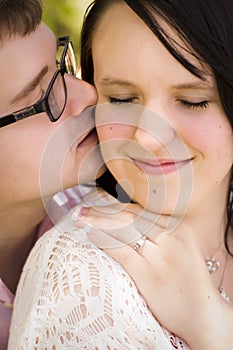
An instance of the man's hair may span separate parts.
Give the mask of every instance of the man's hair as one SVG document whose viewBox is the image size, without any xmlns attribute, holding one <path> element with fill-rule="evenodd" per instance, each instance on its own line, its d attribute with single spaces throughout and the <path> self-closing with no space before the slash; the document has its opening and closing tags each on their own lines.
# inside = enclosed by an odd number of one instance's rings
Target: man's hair
<svg viewBox="0 0 233 350">
<path fill-rule="evenodd" d="M 0 42 L 2 42 L 8 38 L 15 35 L 24 36 L 29 34 L 33 32 L 37 27 L 40 23 L 42 18 L 42 9 L 41 0 L 0 0 Z"/>
</svg>

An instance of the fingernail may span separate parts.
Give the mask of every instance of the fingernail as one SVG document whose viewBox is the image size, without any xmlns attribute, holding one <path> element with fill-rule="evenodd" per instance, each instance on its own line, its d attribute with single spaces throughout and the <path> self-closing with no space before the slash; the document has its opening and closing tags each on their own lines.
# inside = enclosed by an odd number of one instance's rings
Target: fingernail
<svg viewBox="0 0 233 350">
<path fill-rule="evenodd" d="M 78 215 L 80 217 L 85 217 L 89 209 L 88 207 L 81 207 L 79 212 Z"/>
<path fill-rule="evenodd" d="M 88 237 L 92 236 L 90 237 L 94 236 L 94 233 L 92 229 L 94 229 L 89 227 L 90 228 L 86 229 L 86 233 Z"/>
<path fill-rule="evenodd" d="M 73 213 L 71 218 L 73 221 L 77 221 L 78 219 L 83 218 L 85 217 L 87 213 L 89 208 L 87 207 L 82 207 L 79 209 L 77 208 Z"/>
</svg>

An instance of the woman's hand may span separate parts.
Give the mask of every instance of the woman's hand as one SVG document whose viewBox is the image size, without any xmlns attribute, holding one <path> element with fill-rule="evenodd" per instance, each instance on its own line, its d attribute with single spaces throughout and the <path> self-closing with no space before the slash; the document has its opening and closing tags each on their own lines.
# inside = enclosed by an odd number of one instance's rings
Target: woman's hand
<svg viewBox="0 0 233 350">
<path fill-rule="evenodd" d="M 146 211 L 137 205 L 131 204 L 117 204 L 103 208 L 97 207 L 84 210 L 81 216 L 85 223 L 89 224 L 92 228 L 88 234 L 89 238 L 93 242 L 121 264 L 132 277 L 151 311 L 163 326 L 186 340 L 192 349 L 204 350 L 230 349 L 229 344 L 233 344 L 232 332 L 233 311 L 220 296 L 217 290 L 213 285 L 207 268 L 202 255 L 195 239 L 195 234 L 189 226 L 181 224 L 174 229 L 172 233 L 165 233 L 170 222 L 166 217 L 157 217 L 153 214 Z M 136 251 L 133 247 L 135 243 L 142 235 L 146 235 L 147 238 L 143 247 Z M 76 222 L 79 227 L 85 224 Z"/>
</svg>

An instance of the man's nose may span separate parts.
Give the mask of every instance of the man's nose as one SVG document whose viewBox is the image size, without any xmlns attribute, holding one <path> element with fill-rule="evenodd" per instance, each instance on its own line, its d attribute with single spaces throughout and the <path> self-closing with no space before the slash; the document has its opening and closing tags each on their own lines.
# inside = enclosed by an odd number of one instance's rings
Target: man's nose
<svg viewBox="0 0 233 350">
<path fill-rule="evenodd" d="M 68 74 L 65 74 L 65 79 L 67 90 L 67 100 L 66 107 L 63 114 L 63 118 L 66 118 L 76 114 L 80 114 L 83 110 L 90 106 L 95 105 L 97 101 L 97 93 L 95 87 L 86 82 Z"/>
</svg>

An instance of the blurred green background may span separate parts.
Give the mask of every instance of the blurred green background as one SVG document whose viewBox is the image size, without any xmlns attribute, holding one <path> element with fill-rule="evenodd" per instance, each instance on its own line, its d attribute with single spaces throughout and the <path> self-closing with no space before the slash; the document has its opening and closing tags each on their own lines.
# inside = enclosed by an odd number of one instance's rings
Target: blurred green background
<svg viewBox="0 0 233 350">
<path fill-rule="evenodd" d="M 80 31 L 83 18 L 86 9 L 93 0 L 42 0 L 43 4 L 43 20 L 54 32 L 56 36 L 69 35 L 73 43 L 77 58 L 79 64 L 79 47 Z"/>
</svg>

